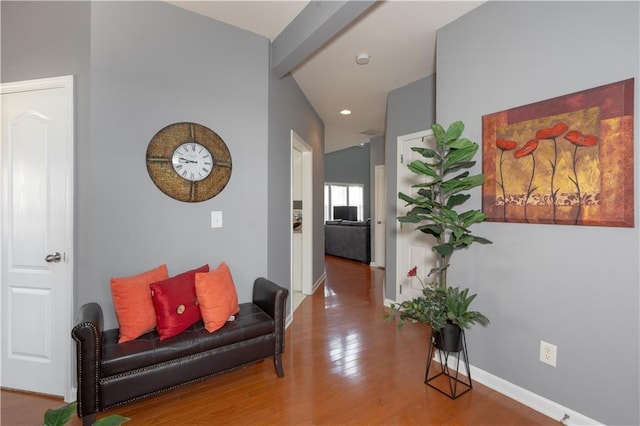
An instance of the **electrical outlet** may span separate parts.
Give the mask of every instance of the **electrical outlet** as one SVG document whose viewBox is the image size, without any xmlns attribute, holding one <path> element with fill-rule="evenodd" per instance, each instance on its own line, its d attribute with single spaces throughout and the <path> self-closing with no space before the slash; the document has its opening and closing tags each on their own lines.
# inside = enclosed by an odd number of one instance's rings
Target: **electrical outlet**
<svg viewBox="0 0 640 426">
<path fill-rule="evenodd" d="M 555 345 L 542 341 L 540 341 L 540 349 L 539 353 L 540 353 L 539 357 L 540 361 L 549 365 L 556 367 L 557 348 Z"/>
</svg>

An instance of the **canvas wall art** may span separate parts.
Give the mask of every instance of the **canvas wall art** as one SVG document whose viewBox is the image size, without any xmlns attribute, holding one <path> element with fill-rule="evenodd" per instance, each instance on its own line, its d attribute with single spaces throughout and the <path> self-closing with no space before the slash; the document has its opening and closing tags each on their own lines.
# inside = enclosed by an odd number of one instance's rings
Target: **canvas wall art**
<svg viewBox="0 0 640 426">
<path fill-rule="evenodd" d="M 485 178 L 483 189 L 483 209 L 488 221 L 529 223 L 634 227 L 634 184 L 633 179 L 634 117 L 634 79 L 626 80 L 483 116 L 483 171 Z"/>
</svg>

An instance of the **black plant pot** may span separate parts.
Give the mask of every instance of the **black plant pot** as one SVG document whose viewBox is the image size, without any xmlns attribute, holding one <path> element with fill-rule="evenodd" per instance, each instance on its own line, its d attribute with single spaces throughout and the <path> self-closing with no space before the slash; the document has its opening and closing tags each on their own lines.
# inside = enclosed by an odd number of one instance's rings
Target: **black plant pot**
<svg viewBox="0 0 640 426">
<path fill-rule="evenodd" d="M 447 321 L 444 328 L 439 331 L 433 331 L 433 336 L 436 348 L 448 352 L 459 352 L 463 349 L 461 328 L 457 325 Z"/>
</svg>

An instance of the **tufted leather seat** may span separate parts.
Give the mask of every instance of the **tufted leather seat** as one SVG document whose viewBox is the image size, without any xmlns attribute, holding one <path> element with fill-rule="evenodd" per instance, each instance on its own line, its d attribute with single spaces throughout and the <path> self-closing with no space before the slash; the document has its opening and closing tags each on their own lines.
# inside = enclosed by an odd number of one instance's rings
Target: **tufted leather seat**
<svg viewBox="0 0 640 426">
<path fill-rule="evenodd" d="M 118 344 L 118 329 L 103 332 L 102 355 L 102 376 L 111 376 L 116 374 L 141 368 L 228 345 L 259 336 L 272 334 L 274 330 L 274 320 L 253 303 L 240 304 L 240 311 L 235 321 L 227 323 L 219 330 L 211 334 L 205 329 L 202 321 L 195 324 L 177 336 L 164 340 L 160 340 L 158 333 L 154 330 L 134 340 Z"/>
</svg>

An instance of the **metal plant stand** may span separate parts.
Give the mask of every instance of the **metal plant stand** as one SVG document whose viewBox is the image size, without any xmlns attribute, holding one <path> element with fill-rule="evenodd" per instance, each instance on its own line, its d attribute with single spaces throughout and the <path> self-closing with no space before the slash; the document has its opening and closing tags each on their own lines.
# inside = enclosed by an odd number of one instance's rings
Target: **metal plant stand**
<svg viewBox="0 0 640 426">
<path fill-rule="evenodd" d="M 436 340 L 434 336 L 430 339 L 429 349 L 425 379 L 425 383 L 431 387 L 437 390 L 450 398 L 455 399 L 472 389 L 472 385 L 467 348 L 464 330 L 461 330 L 461 341 L 462 343 L 460 351 L 446 351 L 441 349 L 436 346 Z M 450 356 L 455 360 L 455 371 L 448 363 L 450 354 L 459 354 Z M 433 363 L 440 364 L 440 368 L 434 365 L 435 374 L 429 376 L 431 367 Z M 463 358 L 462 364 L 466 369 L 466 375 L 460 373 L 461 358 Z M 461 390 L 457 389 L 460 384 Z"/>
</svg>

